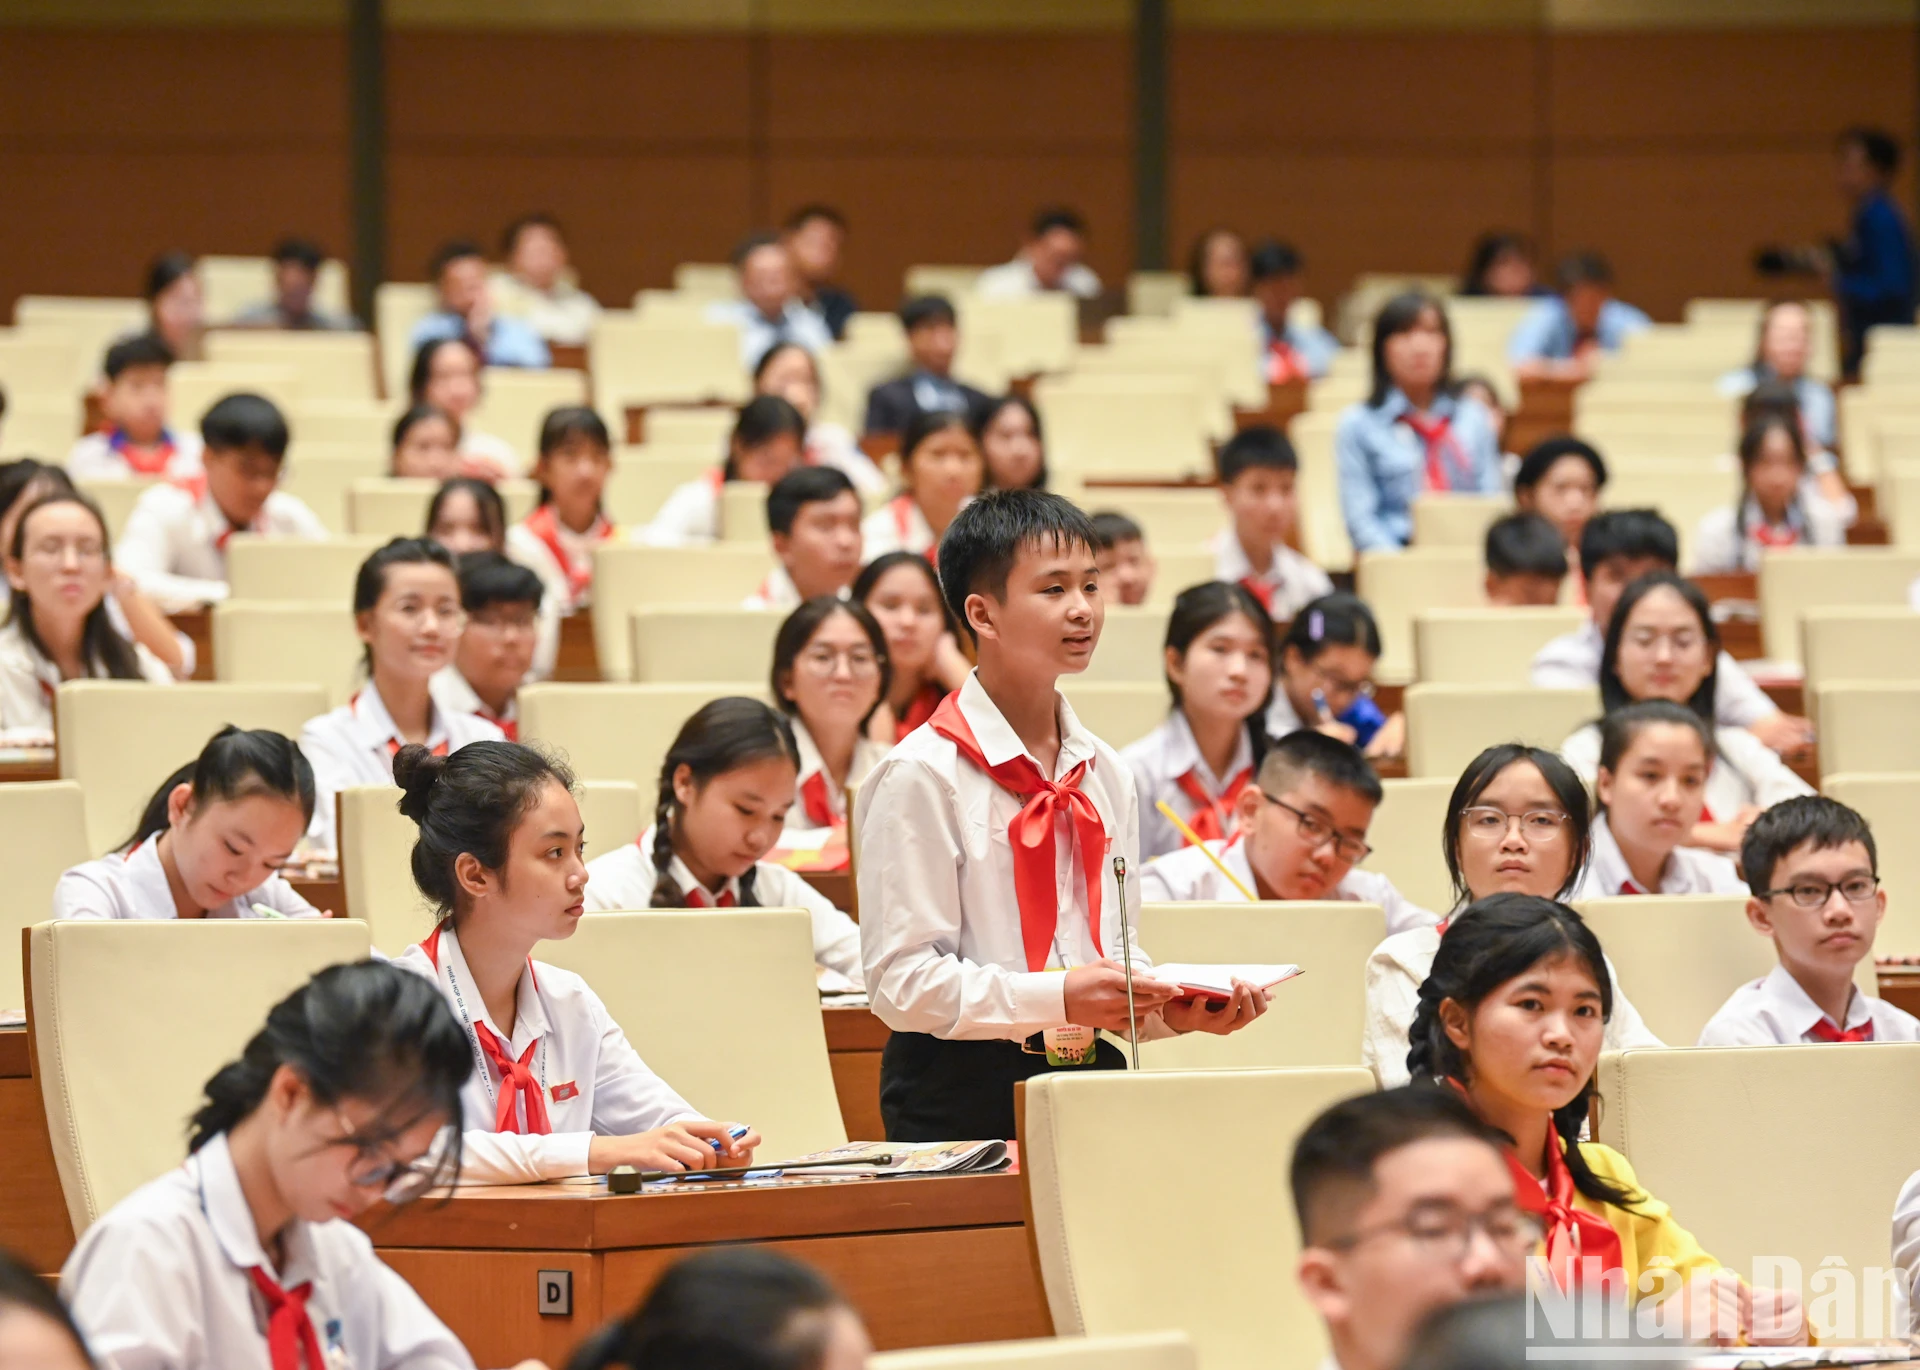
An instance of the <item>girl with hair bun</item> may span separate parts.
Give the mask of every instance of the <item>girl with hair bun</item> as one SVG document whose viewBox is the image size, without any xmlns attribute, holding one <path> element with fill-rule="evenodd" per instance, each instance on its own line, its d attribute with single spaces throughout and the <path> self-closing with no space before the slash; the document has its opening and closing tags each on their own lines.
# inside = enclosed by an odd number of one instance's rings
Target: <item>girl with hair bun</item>
<svg viewBox="0 0 1920 1370">
<path fill-rule="evenodd" d="M 326 969 L 274 1007 L 240 1057 L 214 1074 L 192 1119 L 187 1162 L 135 1191 L 86 1229 L 61 1272 L 60 1286 L 101 1367 L 262 1366 L 282 1370 L 473 1370 L 468 1352 L 406 1282 L 379 1259 L 354 1219 L 380 1201 L 402 1205 L 433 1186 L 453 1183 L 461 1170 L 460 1101 L 472 1065 L 460 1026 L 433 987 L 389 962 L 365 961 Z"/>
<path fill-rule="evenodd" d="M 289 739 L 273 731 L 221 729 L 197 756 L 166 779 L 152 795 L 134 832 L 112 853 L 64 872 L 53 893 L 54 918 L 232 918 L 321 916 L 277 871 L 287 863 L 310 821 L 315 805 L 315 780 L 307 760 Z"/>
<path fill-rule="evenodd" d="M 607 1171 L 623 1163 L 644 1170 L 687 1170 L 744 1164 L 760 1141 L 757 1133 L 706 1119 L 648 1068 L 582 977 L 530 958 L 535 945 L 572 936 L 585 909 L 584 829 L 567 769 L 529 746 L 484 740 L 443 758 L 417 743 L 400 748 L 393 773 L 404 791 L 399 807 L 420 829 L 409 861 L 416 886 L 438 913 L 436 928 L 396 962 L 434 982 L 449 1003 L 470 1051 L 473 1069 L 460 1098 L 466 1180 L 487 1184 L 528 1183 Z"/>
<path fill-rule="evenodd" d="M 655 820 L 635 842 L 596 858 L 587 869 L 586 903 L 592 909 L 775 907 L 806 908 L 812 916 L 815 959 L 825 988 L 864 985 L 859 929 L 854 922 L 787 867 L 762 860 L 779 843 L 788 814 L 796 802 L 800 755 L 791 726 L 783 715 L 757 700 L 731 696 L 709 702 L 684 723 L 662 766 Z"/>
</svg>

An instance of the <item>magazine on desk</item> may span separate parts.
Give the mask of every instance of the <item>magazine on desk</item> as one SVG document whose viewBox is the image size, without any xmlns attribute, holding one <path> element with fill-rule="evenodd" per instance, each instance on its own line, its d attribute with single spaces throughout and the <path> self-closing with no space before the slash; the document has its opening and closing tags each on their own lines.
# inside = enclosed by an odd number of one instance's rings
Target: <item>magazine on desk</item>
<svg viewBox="0 0 1920 1370">
<path fill-rule="evenodd" d="M 857 1142 L 773 1163 L 769 1168 L 807 1164 L 808 1173 L 817 1176 L 848 1175 L 872 1176 L 989 1173 L 1007 1168 L 1011 1163 L 1005 1141 L 972 1141 L 966 1142 Z"/>
</svg>

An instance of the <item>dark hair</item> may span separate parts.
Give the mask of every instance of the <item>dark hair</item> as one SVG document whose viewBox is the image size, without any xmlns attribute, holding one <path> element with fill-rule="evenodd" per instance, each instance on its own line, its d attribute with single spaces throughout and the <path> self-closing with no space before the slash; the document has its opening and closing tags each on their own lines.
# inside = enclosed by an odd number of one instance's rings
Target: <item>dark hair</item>
<svg viewBox="0 0 1920 1370">
<path fill-rule="evenodd" d="M 993 488 L 990 468 L 985 465 L 985 433 L 1007 408 L 1018 408 L 1027 415 L 1035 440 L 1041 447 L 1041 462 L 1029 489 L 1046 489 L 1050 477 L 1045 457 L 1044 429 L 1039 411 L 1030 399 L 1016 392 L 1010 392 L 990 400 L 974 417 L 971 430 L 977 446 L 981 448 L 983 460 L 983 484 L 988 488 Z M 903 444 L 902 451 L 908 450 Z"/>
<path fill-rule="evenodd" d="M 1583 963 L 1599 989 L 1603 1022 L 1612 1016 L 1615 990 L 1598 939 L 1575 909 L 1534 895 L 1502 892 L 1477 901 L 1451 919 L 1423 984 L 1409 1035 L 1408 1069 L 1414 1080 L 1470 1080 L 1470 1062 L 1448 1036 L 1440 1019 L 1439 1008 L 1448 999 L 1471 1012 L 1493 991 L 1545 960 L 1573 956 Z M 1591 1201 L 1627 1207 L 1645 1199 L 1637 1190 L 1595 1174 L 1581 1154 L 1579 1142 L 1595 1087 L 1590 1074 L 1575 1098 L 1551 1114 L 1554 1133 L 1565 1148 L 1565 1160 L 1576 1190 Z"/>
<path fill-rule="evenodd" d="M 1562 579 L 1569 571 L 1564 541 L 1556 527 L 1543 516 L 1536 513 L 1515 513 L 1500 518 L 1488 527 L 1484 542 L 1484 558 L 1488 571 L 1496 576 L 1533 575 Z"/>
<path fill-rule="evenodd" d="M 0 517 L 4 516 L 36 481 L 43 481 L 51 488 L 43 493 L 78 493 L 66 471 L 62 466 L 45 463 L 31 457 L 21 457 L 12 461 L 0 463 Z"/>
<path fill-rule="evenodd" d="M 461 1090 L 474 1069 L 468 1037 L 434 980 L 389 961 L 369 960 L 327 967 L 274 1006 L 239 1058 L 218 1070 L 204 1085 L 204 1100 L 190 1121 L 189 1152 L 196 1152 L 246 1119 L 260 1106 L 278 1068 L 286 1065 L 300 1076 L 319 1103 L 333 1106 L 349 1098 L 382 1104 L 378 1116 L 344 1140 L 369 1149 L 390 1142 L 426 1118 L 443 1118 L 450 1138 L 439 1160 L 435 1183 L 455 1183 L 461 1163 Z"/>
<path fill-rule="evenodd" d="M 257 448 L 278 462 L 284 459 L 290 436 L 287 421 L 277 406 L 270 400 L 251 392 L 226 395 L 206 411 L 200 423 L 203 444 L 208 451 L 236 450 Z"/>
<path fill-rule="evenodd" d="M 1739 423 L 1743 430 L 1763 418 L 1774 417 L 1790 423 L 1799 429 L 1802 416 L 1799 395 L 1795 383 L 1770 376 L 1762 376 L 1741 400 Z"/>
<path fill-rule="evenodd" d="M 772 344 L 761 353 L 752 370 L 751 377 L 756 389 L 775 358 L 789 352 L 797 352 L 806 359 L 814 376 L 816 388 L 824 390 L 817 360 L 809 349 L 799 343 L 791 341 L 783 341 Z"/>
<path fill-rule="evenodd" d="M 169 804 L 172 793 L 180 784 L 191 784 L 191 807 L 196 810 L 211 802 L 231 802 L 261 794 L 293 803 L 301 810 L 305 824 L 311 823 L 316 803 L 316 784 L 310 763 L 294 742 L 277 732 L 264 729 L 244 730 L 228 724 L 211 737 L 197 757 L 168 776 L 152 794 L 133 833 L 114 850 L 129 851 L 170 826 Z"/>
<path fill-rule="evenodd" d="M 921 327 L 938 324 L 957 325 L 957 315 L 951 302 L 945 296 L 928 294 L 909 298 L 900 307 L 898 316 L 904 330 L 909 333 Z"/>
<path fill-rule="evenodd" d="M 772 395 L 757 395 L 741 407 L 731 434 L 724 472 L 728 479 L 735 477 L 736 449 L 758 447 L 784 435 L 793 437 L 797 443 L 805 443 L 806 421 L 792 404 L 783 398 Z"/>
<path fill-rule="evenodd" d="M 151 304 L 157 297 L 183 278 L 195 274 L 196 260 L 191 254 L 180 251 L 172 251 L 161 254 L 150 262 L 145 279 L 144 298 Z"/>
<path fill-rule="evenodd" d="M 492 484 L 474 477 L 453 477 L 443 482 L 430 501 L 422 537 L 430 537 L 433 526 L 438 522 L 446 503 L 454 494 L 465 493 L 474 500 L 482 522 L 497 543 L 503 542 L 506 528 L 505 506 L 501 496 Z"/>
<path fill-rule="evenodd" d="M 1178 652 L 1183 662 L 1194 642 L 1211 627 L 1235 613 L 1245 616 L 1254 626 L 1263 647 L 1271 653 L 1275 628 L 1267 611 L 1243 585 L 1211 581 L 1188 587 L 1176 597 L 1168 620 L 1164 643 L 1165 651 Z M 1267 689 L 1243 720 L 1251 744 L 1253 765 L 1257 772 L 1271 742 L 1265 729 L 1265 714 L 1274 692 L 1271 674 Z M 1165 676 L 1175 709 L 1184 707 L 1183 693 L 1170 674 Z"/>
<path fill-rule="evenodd" d="M 91 675 L 97 666 L 107 679 L 143 680 L 143 672 L 133 644 L 114 625 L 108 609 L 110 586 L 85 616 L 81 636 L 81 655 Z M 68 489 L 41 494 L 26 507 L 15 524 L 7 554 L 16 562 L 23 560 L 28 524 L 34 514 L 44 508 L 66 504 L 77 505 L 92 515 L 100 529 L 103 551 L 110 541 L 105 518 L 92 499 Z M 9 620 L 18 624 L 30 647 L 43 658 L 52 659 L 35 622 L 30 595 L 24 587 L 9 588 Z"/>
<path fill-rule="evenodd" d="M 1231 238 L 1239 245 L 1243 258 L 1248 255 L 1246 241 L 1236 230 L 1222 226 L 1215 226 L 1206 230 L 1195 239 L 1188 254 L 1187 271 L 1190 292 L 1193 296 L 1204 297 L 1209 294 L 1205 282 L 1205 266 L 1207 255 L 1214 240 L 1223 237 Z"/>
<path fill-rule="evenodd" d="M 175 361 L 174 353 L 158 335 L 151 333 L 140 333 L 122 339 L 109 346 L 105 355 L 103 370 L 109 380 L 116 380 L 127 370 L 137 367 L 170 367 Z"/>
<path fill-rule="evenodd" d="M 1816 851 L 1835 849 L 1854 842 L 1866 848 L 1870 870 L 1877 876 L 1877 846 L 1866 818 L 1848 805 L 1822 795 L 1803 795 L 1782 800 L 1758 815 L 1747 829 L 1740 847 L 1740 868 L 1756 898 L 1769 894 L 1778 864 L 1800 846 L 1809 845 Z"/>
<path fill-rule="evenodd" d="M 965 603 L 971 594 L 980 593 L 1004 599 L 1009 574 L 1022 549 L 1034 545 L 1061 552 L 1082 544 L 1092 553 L 1096 535 L 1088 518 L 1078 507 L 1055 493 L 1031 490 L 988 490 L 960 509 L 939 544 L 939 581 L 948 610 L 975 642 L 978 636 L 966 618 Z"/>
<path fill-rule="evenodd" d="M 1589 519 L 1582 531 L 1579 549 L 1583 573 L 1590 577 L 1606 561 L 1617 558 L 1625 560 L 1657 560 L 1670 569 L 1678 564 L 1678 544 L 1674 527 L 1656 509 L 1603 509 Z"/>
<path fill-rule="evenodd" d="M 0 1317 L 17 1309 L 49 1320 L 63 1331 L 86 1366 L 93 1367 L 94 1361 L 69 1311 L 48 1280 L 35 1273 L 27 1263 L 4 1248 L 0 1248 Z"/>
<path fill-rule="evenodd" d="M 1288 437 L 1279 428 L 1266 424 L 1254 424 L 1239 430 L 1218 449 L 1215 461 L 1218 478 L 1223 485 L 1230 485 L 1247 471 L 1255 468 L 1279 471 L 1299 471 L 1298 457 Z"/>
<path fill-rule="evenodd" d="M 837 613 L 844 613 L 860 626 L 867 636 L 879 667 L 878 688 L 873 705 L 860 720 L 863 729 L 881 703 L 887 699 L 892 681 L 891 665 L 884 632 L 869 610 L 856 600 L 823 594 L 805 602 L 793 610 L 782 623 L 776 636 L 770 679 L 772 697 L 780 710 L 790 716 L 799 716 L 798 704 L 785 693 L 799 657 L 819 629 Z"/>
<path fill-rule="evenodd" d="M 777 234 L 761 231 L 750 234 L 738 243 L 731 254 L 731 264 L 737 269 L 743 267 L 746 260 L 753 252 L 770 247 L 785 249 L 781 239 Z"/>
<path fill-rule="evenodd" d="M 1609 713 L 1634 701 L 1620 681 L 1617 669 L 1618 653 L 1626 621 L 1640 601 L 1654 590 L 1665 588 L 1677 593 L 1698 618 L 1707 651 L 1707 672 L 1687 704 L 1710 729 L 1714 726 L 1718 655 L 1722 641 L 1705 594 L 1694 583 L 1671 571 L 1652 571 L 1631 582 L 1621 594 L 1608 627 L 1598 676 L 1603 710 Z"/>
<path fill-rule="evenodd" d="M 1335 591 L 1311 601 L 1296 614 L 1279 644 L 1280 654 L 1288 647 L 1294 647 L 1305 661 L 1312 662 L 1328 645 L 1355 645 L 1376 659 L 1381 653 L 1381 642 L 1376 621 L 1364 601 L 1352 594 Z"/>
<path fill-rule="evenodd" d="M 414 402 L 396 420 L 391 431 L 391 449 L 396 453 L 410 431 L 419 424 L 436 419 L 446 422 L 452 430 L 457 443 L 460 433 L 460 425 L 450 414 L 437 406 L 421 402 Z"/>
<path fill-rule="evenodd" d="M 1699 739 L 1705 759 L 1711 763 L 1715 755 L 1715 743 L 1710 724 L 1689 708 L 1666 700 L 1643 700 L 1608 709 L 1598 724 L 1601 744 L 1598 766 L 1612 774 L 1617 773 L 1633 742 L 1645 728 L 1657 725 L 1669 725 L 1689 729 Z M 1599 804 L 1600 811 L 1605 812 L 1607 805 Z"/>
<path fill-rule="evenodd" d="M 799 206 L 788 215 L 783 224 L 783 229 L 788 232 L 796 231 L 815 219 L 825 220 L 843 232 L 848 231 L 848 224 L 842 213 L 833 207 L 821 202 L 811 202 Z"/>
<path fill-rule="evenodd" d="M 1096 551 L 1105 551 L 1127 542 L 1145 542 L 1145 534 L 1139 524 L 1125 514 L 1110 510 L 1093 512 L 1089 517 L 1094 530 Z"/>
<path fill-rule="evenodd" d="M 1836 139 L 1836 147 L 1843 149 L 1849 146 L 1858 146 L 1871 167 L 1883 177 L 1891 177 L 1896 170 L 1900 159 L 1900 145 L 1893 135 L 1880 128 L 1855 124 L 1843 130 Z"/>
<path fill-rule="evenodd" d="M 1514 477 L 1515 492 L 1533 489 L 1544 479 L 1552 467 L 1564 458 L 1572 457 L 1584 460 L 1592 470 L 1597 488 L 1603 488 L 1608 481 L 1608 471 L 1603 457 L 1595 447 L 1580 438 L 1564 434 L 1546 438 L 1537 444 L 1523 457 Z"/>
<path fill-rule="evenodd" d="M 922 554 L 900 550 L 883 554 L 865 565 L 850 587 L 849 599 L 866 607 L 880 580 L 893 570 L 903 566 L 911 568 L 927 580 L 932 589 L 947 631 L 956 632 L 951 609 L 943 595 L 939 572 Z"/>
<path fill-rule="evenodd" d="M 1533 257 L 1533 242 L 1523 233 L 1506 230 L 1493 230 L 1483 233 L 1474 243 L 1458 294 L 1465 296 L 1485 296 L 1491 293 L 1487 278 L 1493 266 L 1503 256 L 1518 254 L 1531 261 Z"/>
<path fill-rule="evenodd" d="M 529 604 L 537 611 L 543 599 L 544 583 L 537 573 L 496 551 L 477 551 L 457 557 L 457 571 L 462 609 L 470 615 L 497 604 Z"/>
<path fill-rule="evenodd" d="M 769 532 L 784 535 L 791 534 L 794 522 L 804 505 L 835 500 L 844 495 L 854 495 L 857 501 L 858 493 L 847 474 L 834 467 L 802 465 L 789 472 L 770 487 L 766 504 Z"/>
<path fill-rule="evenodd" d="M 584 405 L 569 405 L 555 407 L 545 415 L 539 436 L 538 451 L 541 458 L 551 454 L 570 439 L 582 438 L 604 449 L 611 450 L 612 442 L 606 423 L 592 407 Z"/>
<path fill-rule="evenodd" d="M 1449 797 L 1442 833 L 1443 856 L 1457 903 L 1471 899 L 1460 857 L 1461 819 L 1467 809 L 1475 806 L 1488 788 L 1508 767 L 1525 762 L 1536 768 L 1568 818 L 1567 835 L 1570 854 L 1568 870 L 1556 897 L 1564 899 L 1576 888 L 1584 872 L 1591 851 L 1591 804 L 1586 786 L 1561 757 L 1550 750 L 1512 741 L 1484 749 L 1463 771 Z"/>
<path fill-rule="evenodd" d="M 817 1370 L 825 1351 L 827 1313 L 847 1306 L 840 1293 L 814 1268 L 764 1249 L 724 1248 L 690 1256 L 667 1270 L 644 1301 L 628 1318 L 593 1335 L 573 1354 L 568 1370 Z"/>
<path fill-rule="evenodd" d="M 485 360 L 471 342 L 463 336 L 429 339 L 421 343 L 415 351 L 409 374 L 409 397 L 415 403 L 423 402 L 425 390 L 430 380 L 433 360 L 439 349 L 449 346 L 460 346 L 474 359 L 477 368 L 484 366 Z"/>
<path fill-rule="evenodd" d="M 1377 773 L 1359 750 L 1350 744 L 1310 728 L 1301 728 L 1273 741 L 1256 775 L 1256 780 L 1261 786 L 1276 789 L 1289 784 L 1302 773 L 1315 775 L 1337 787 L 1351 792 L 1376 806 L 1383 800 L 1384 792 Z"/>
<path fill-rule="evenodd" d="M 674 778 L 680 766 L 688 767 L 695 789 L 702 788 L 716 776 L 764 760 L 784 758 L 798 768 L 800 759 L 794 735 L 785 715 L 758 700 L 734 696 L 709 701 L 684 722 L 663 762 L 659 779 L 652 856 L 657 878 L 649 906 L 675 908 L 684 906 L 685 896 L 669 872 L 673 858 L 672 826 L 683 813 L 674 788 Z M 751 866 L 738 880 L 740 906 L 757 906 L 754 886 L 757 867 Z"/>
<path fill-rule="evenodd" d="M 1745 425 L 1737 448 L 1742 477 L 1735 508 L 1736 533 L 1743 543 L 1749 528 L 1747 502 L 1751 492 L 1752 469 L 1760 459 L 1768 436 L 1776 431 L 1784 434 L 1802 471 L 1807 468 L 1809 459 L 1801 427 L 1797 421 L 1777 413 L 1762 413 Z M 1790 522 L 1801 516 L 1798 490 L 1788 498 L 1788 517 Z"/>
<path fill-rule="evenodd" d="M 1556 280 L 1558 291 L 1563 295 L 1582 284 L 1611 288 L 1615 278 L 1610 263 L 1599 252 L 1589 249 L 1579 249 L 1562 256 L 1556 268 Z"/>
<path fill-rule="evenodd" d="M 295 264 L 312 273 L 318 273 L 325 260 L 325 253 L 319 246 L 310 240 L 294 237 L 286 237 L 275 244 L 270 257 L 276 265 Z"/>
<path fill-rule="evenodd" d="M 916 408 L 909 419 L 902 435 L 899 457 L 903 473 L 918 448 L 935 435 L 951 430 L 958 430 L 967 434 L 977 448 L 979 439 L 967 415 L 963 412 L 947 410 L 925 410 Z"/>
<path fill-rule="evenodd" d="M 443 757 L 416 743 L 402 746 L 394 758 L 394 779 L 403 791 L 397 808 L 420 829 L 409 859 L 415 885 L 443 918 L 456 914 L 460 893 L 454 865 L 460 855 L 470 854 L 491 872 L 506 867 L 512 833 L 549 782 L 572 792 L 576 780 L 565 764 L 532 747 L 514 742 L 487 740 L 471 743 Z"/>
<path fill-rule="evenodd" d="M 429 262 L 427 274 L 430 281 L 437 281 L 447 267 L 457 261 L 476 258 L 484 260 L 485 252 L 477 242 L 467 239 L 455 239 L 443 243 L 435 252 Z"/>
<path fill-rule="evenodd" d="M 501 252 L 504 257 L 510 257 L 516 248 L 521 234 L 530 228 L 541 227 L 548 229 L 558 237 L 565 237 L 559 221 L 551 214 L 541 210 L 521 215 L 510 222 L 503 231 L 501 239 Z"/>
<path fill-rule="evenodd" d="M 426 538 L 395 537 L 375 551 L 362 563 L 356 575 L 352 605 L 354 615 L 373 611 L 386 587 L 388 568 L 402 564 L 432 564 L 444 567 L 455 575 L 455 562 L 452 554 L 443 545 Z M 373 668 L 370 644 L 363 647 L 363 663 L 370 676 Z"/>
<path fill-rule="evenodd" d="M 1453 357 L 1450 322 L 1442 301 L 1424 291 L 1410 290 L 1390 298 L 1382 305 L 1375 319 L 1371 349 L 1372 365 L 1372 384 L 1366 404 L 1374 409 L 1380 407 L 1397 386 L 1387 370 L 1386 356 L 1387 344 L 1392 337 L 1413 330 L 1426 312 L 1433 311 L 1444 339 L 1442 367 L 1435 394 L 1444 395 L 1452 392 L 1451 370 Z"/>
<path fill-rule="evenodd" d="M 1337 1225 L 1336 1209 L 1343 1213 L 1353 1207 L 1352 1196 L 1373 1191 L 1375 1166 L 1387 1155 L 1427 1139 L 1457 1137 L 1481 1141 L 1498 1150 L 1503 1136 L 1489 1127 L 1456 1091 L 1406 1086 L 1351 1096 L 1324 1110 L 1307 1125 L 1293 1145 L 1289 1169 L 1290 1188 L 1303 1246 L 1319 1246 L 1340 1238 L 1328 1229 Z"/>
<path fill-rule="evenodd" d="M 1250 279 L 1256 283 L 1266 279 L 1296 275 L 1304 269 L 1304 260 L 1291 243 L 1268 238 L 1255 244 L 1249 254 Z"/>
<path fill-rule="evenodd" d="M 1082 237 L 1088 236 L 1084 219 L 1074 210 L 1064 206 L 1048 206 L 1036 212 L 1030 223 L 1030 236 L 1036 238 L 1056 229 L 1064 229 Z"/>
</svg>

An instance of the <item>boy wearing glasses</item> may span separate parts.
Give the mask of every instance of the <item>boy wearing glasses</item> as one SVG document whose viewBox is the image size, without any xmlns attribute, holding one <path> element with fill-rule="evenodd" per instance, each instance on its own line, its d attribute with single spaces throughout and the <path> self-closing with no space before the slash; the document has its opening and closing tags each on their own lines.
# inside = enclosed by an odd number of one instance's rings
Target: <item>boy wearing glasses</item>
<svg viewBox="0 0 1920 1370">
<path fill-rule="evenodd" d="M 445 713 L 474 715 L 498 726 L 509 741 L 517 741 L 517 691 L 531 670 L 539 629 L 539 613 L 545 587 L 538 573 L 496 552 L 474 552 L 460 557 L 457 572 L 462 608 L 468 619 L 451 662 L 433 675 L 429 687 L 434 704 Z"/>
<path fill-rule="evenodd" d="M 1859 1042 L 1907 1042 L 1920 1040 L 1920 1020 L 1889 1003 L 1858 990 L 1853 979 L 1856 964 L 1871 956 L 1875 933 L 1885 914 L 1886 894 L 1878 887 L 1876 846 L 1866 819 L 1848 807 L 1821 795 L 1787 799 L 1762 813 L 1748 829 L 1741 847 L 1742 867 L 1752 892 L 1745 911 L 1754 929 L 1772 939 L 1780 962 L 1766 978 L 1740 987 L 1706 1025 L 1699 1039 L 1700 1046 Z"/>
<path fill-rule="evenodd" d="M 1281 738 L 1264 757 L 1254 784 L 1244 787 L 1235 806 L 1237 822 L 1234 838 L 1207 842 L 1205 851 L 1191 847 L 1156 858 L 1141 873 L 1141 897 L 1148 902 L 1231 902 L 1247 897 L 1207 856 L 1210 851 L 1260 900 L 1336 900 L 1381 904 L 1389 935 L 1438 922 L 1436 915 L 1404 898 L 1385 875 L 1356 868 L 1370 852 L 1365 836 L 1382 795 L 1381 784 L 1365 759 L 1351 745 L 1308 729 Z"/>
</svg>

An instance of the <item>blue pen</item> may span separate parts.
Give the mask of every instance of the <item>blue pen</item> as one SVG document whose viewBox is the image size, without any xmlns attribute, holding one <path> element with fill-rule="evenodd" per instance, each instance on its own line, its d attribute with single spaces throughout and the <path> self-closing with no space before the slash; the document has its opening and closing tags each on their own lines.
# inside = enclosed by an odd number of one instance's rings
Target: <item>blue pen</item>
<svg viewBox="0 0 1920 1370">
<path fill-rule="evenodd" d="M 751 1130 L 746 1124 L 736 1124 L 729 1128 L 728 1133 L 729 1139 L 735 1142 L 742 1140 Z M 721 1142 L 717 1139 L 709 1139 L 711 1147 L 717 1152 L 724 1150 Z"/>
</svg>

